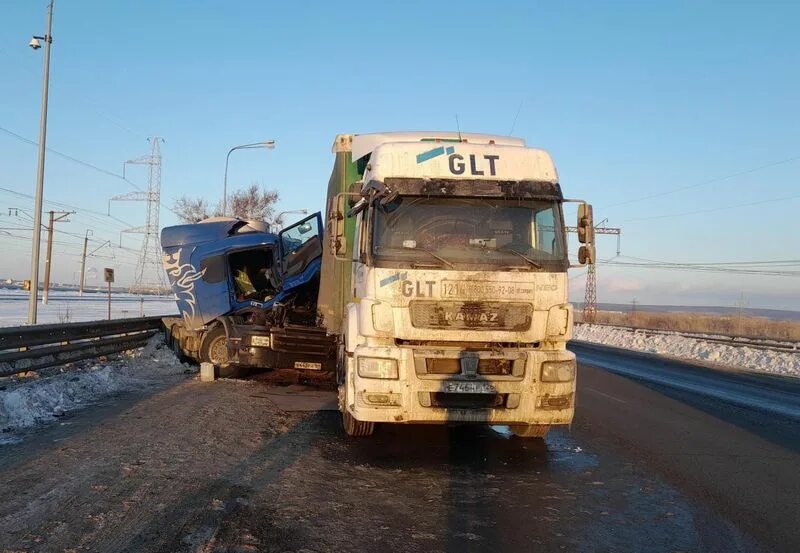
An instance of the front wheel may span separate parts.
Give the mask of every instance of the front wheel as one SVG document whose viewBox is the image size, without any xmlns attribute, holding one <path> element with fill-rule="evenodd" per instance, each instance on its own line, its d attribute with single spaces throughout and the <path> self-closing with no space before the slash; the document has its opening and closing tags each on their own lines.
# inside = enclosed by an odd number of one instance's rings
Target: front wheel
<svg viewBox="0 0 800 553">
<path fill-rule="evenodd" d="M 227 336 L 224 327 L 220 326 L 215 326 L 206 334 L 202 341 L 199 353 L 199 361 L 212 363 L 215 367 L 219 378 L 235 378 L 245 376 L 246 370 L 240 367 L 232 366 L 228 364 L 228 359 Z"/>
<path fill-rule="evenodd" d="M 544 438 L 548 433 L 550 429 L 550 425 L 511 425 L 510 428 L 513 433 L 518 437 L 525 438 Z"/>
<path fill-rule="evenodd" d="M 374 431 L 375 423 L 371 422 L 360 421 L 356 419 L 346 410 L 342 414 L 342 423 L 346 434 L 351 437 L 363 437 L 372 435 Z"/>
<path fill-rule="evenodd" d="M 360 421 L 354 418 L 347 409 L 346 393 L 346 389 L 344 385 L 340 385 L 338 389 L 338 404 L 342 417 L 342 422 L 343 428 L 346 434 L 351 437 L 360 437 L 369 436 L 373 434 L 375 426 L 375 422 L 370 422 Z"/>
</svg>

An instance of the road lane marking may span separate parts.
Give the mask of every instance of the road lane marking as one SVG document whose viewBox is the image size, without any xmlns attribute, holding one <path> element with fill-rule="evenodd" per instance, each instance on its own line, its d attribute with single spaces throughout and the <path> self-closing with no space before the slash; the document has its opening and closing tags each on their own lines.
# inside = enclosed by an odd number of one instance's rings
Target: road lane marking
<svg viewBox="0 0 800 553">
<path fill-rule="evenodd" d="M 600 391 L 593 388 L 584 386 L 583 389 L 593 392 L 600 395 L 617 402 L 624 404 L 628 403 L 627 402 L 613 396 Z"/>
</svg>

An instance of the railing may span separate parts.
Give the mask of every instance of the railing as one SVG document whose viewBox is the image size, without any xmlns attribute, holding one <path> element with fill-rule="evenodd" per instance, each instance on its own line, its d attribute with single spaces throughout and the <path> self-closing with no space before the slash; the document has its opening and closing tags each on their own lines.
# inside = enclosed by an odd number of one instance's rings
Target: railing
<svg viewBox="0 0 800 553">
<path fill-rule="evenodd" d="M 8 376 L 28 371 L 36 371 L 44 368 L 92 358 L 141 347 L 154 335 L 162 329 L 162 316 L 74 323 L 0 328 L 0 377 Z"/>
</svg>

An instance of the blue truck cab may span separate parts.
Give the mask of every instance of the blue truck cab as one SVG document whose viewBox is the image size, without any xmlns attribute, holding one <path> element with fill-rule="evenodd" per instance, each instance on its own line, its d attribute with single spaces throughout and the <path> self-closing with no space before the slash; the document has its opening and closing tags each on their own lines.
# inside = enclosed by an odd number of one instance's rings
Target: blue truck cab
<svg viewBox="0 0 800 553">
<path fill-rule="evenodd" d="M 163 263 L 176 299 L 180 317 L 165 320 L 171 345 L 180 355 L 216 365 L 221 375 L 232 375 L 250 368 L 284 368 L 308 371 L 328 371 L 335 362 L 335 350 L 332 340 L 318 323 L 316 300 L 318 294 L 323 232 L 320 214 L 316 213 L 276 233 L 271 232 L 266 223 L 232 218 L 214 218 L 196 223 L 163 228 L 161 236 Z"/>
</svg>

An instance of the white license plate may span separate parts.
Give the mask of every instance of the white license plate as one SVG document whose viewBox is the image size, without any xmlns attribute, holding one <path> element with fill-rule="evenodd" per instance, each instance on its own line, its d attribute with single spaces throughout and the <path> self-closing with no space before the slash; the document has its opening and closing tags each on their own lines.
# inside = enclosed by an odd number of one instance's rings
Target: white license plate
<svg viewBox="0 0 800 553">
<path fill-rule="evenodd" d="M 489 382 L 443 382 L 443 391 L 446 393 L 465 393 L 488 394 L 496 393 L 495 389 Z"/>
<path fill-rule="evenodd" d="M 250 340 L 251 346 L 262 347 L 270 347 L 270 336 L 263 336 L 253 335 Z"/>
<path fill-rule="evenodd" d="M 322 363 L 314 362 L 306 362 L 298 361 L 294 363 L 294 369 L 318 370 L 322 370 Z"/>
</svg>

